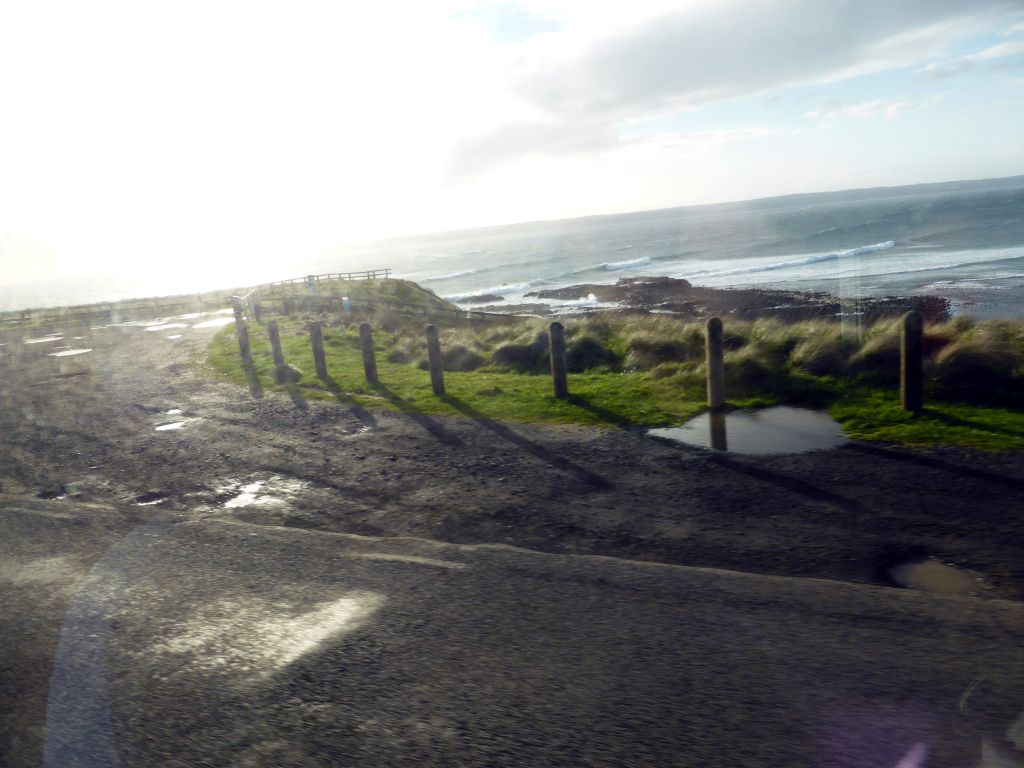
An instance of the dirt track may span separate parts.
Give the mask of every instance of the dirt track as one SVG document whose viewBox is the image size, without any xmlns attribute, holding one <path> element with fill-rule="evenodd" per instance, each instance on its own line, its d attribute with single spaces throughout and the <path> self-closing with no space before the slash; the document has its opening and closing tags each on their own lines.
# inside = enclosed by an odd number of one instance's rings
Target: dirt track
<svg viewBox="0 0 1024 768">
<path fill-rule="evenodd" d="M 1016 597 L 1024 587 L 1024 559 L 1018 546 L 1024 497 L 1024 463 L 1019 455 L 985 455 L 953 450 L 916 452 L 862 444 L 808 454 L 761 457 L 716 454 L 669 445 L 627 431 L 496 424 L 467 410 L 467 418 L 441 418 L 363 409 L 338 401 L 296 401 L 272 392 L 260 398 L 202 375 L 203 347 L 215 329 L 171 328 L 151 333 L 140 326 L 71 330 L 63 341 L 27 345 L 9 337 L 0 360 L 1 493 L 61 497 L 114 505 L 128 520 L 228 513 L 252 521 L 373 535 L 408 535 L 453 542 L 503 542 L 548 551 L 582 552 L 784 575 L 803 575 L 879 584 L 878 565 L 894 552 L 915 549 L 982 572 L 997 595 Z M 253 483 L 262 483 L 252 504 L 224 509 L 223 504 Z M 94 351 L 57 359 L 46 353 L 66 344 Z M 180 429 L 157 431 L 158 424 L 185 421 Z"/>
</svg>

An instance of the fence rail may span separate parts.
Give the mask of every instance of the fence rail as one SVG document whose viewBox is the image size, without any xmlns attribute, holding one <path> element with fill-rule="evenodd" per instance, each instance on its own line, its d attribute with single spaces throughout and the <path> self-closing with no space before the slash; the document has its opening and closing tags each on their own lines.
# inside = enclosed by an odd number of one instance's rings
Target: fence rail
<svg viewBox="0 0 1024 768">
<path fill-rule="evenodd" d="M 271 293 L 279 287 L 298 284 L 306 285 L 323 281 L 338 280 L 349 280 L 389 279 L 392 271 L 388 268 L 356 272 L 336 273 L 327 273 L 274 282 L 258 286 L 257 291 L 264 291 Z"/>
</svg>

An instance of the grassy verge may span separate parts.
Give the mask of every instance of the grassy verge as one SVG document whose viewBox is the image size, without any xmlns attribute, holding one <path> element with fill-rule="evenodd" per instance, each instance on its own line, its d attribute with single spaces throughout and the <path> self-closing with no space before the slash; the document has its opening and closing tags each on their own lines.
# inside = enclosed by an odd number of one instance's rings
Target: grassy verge
<svg viewBox="0 0 1024 768">
<path fill-rule="evenodd" d="M 638 331 L 628 319 L 612 329 L 605 320 L 567 323 L 567 334 L 575 341 L 598 338 L 612 356 L 590 369 L 570 375 L 571 398 L 566 402 L 553 397 L 550 378 L 544 374 L 516 371 L 495 362 L 501 344 L 518 343 L 521 352 L 544 324 L 536 320 L 472 329 L 453 326 L 442 329 L 442 346 L 447 350 L 459 348 L 477 355 L 473 370 L 446 371 L 447 399 L 432 396 L 428 372 L 420 367 L 424 356 L 419 319 L 411 325 L 394 322 L 373 332 L 382 387 L 369 387 L 364 378 L 355 323 L 325 328 L 324 335 L 330 382 L 316 380 L 305 320 L 278 318 L 286 360 L 306 372 L 300 391 L 311 398 L 339 398 L 365 406 L 430 414 L 484 417 L 499 421 L 641 427 L 678 424 L 704 410 L 704 378 L 698 326 L 672 322 L 643 323 Z M 1024 410 L 951 402 L 930 395 L 925 413 L 915 417 L 900 410 L 892 376 L 838 373 L 821 362 L 837 352 L 826 341 L 837 342 L 831 326 L 785 326 L 751 323 L 732 325 L 732 349 L 726 358 L 732 407 L 755 407 L 782 403 L 825 408 L 840 422 L 849 437 L 919 446 L 945 444 L 992 450 L 1024 450 Z M 233 328 L 227 327 L 213 340 L 207 360 L 215 375 L 245 385 Z M 250 329 L 255 367 L 264 388 L 271 389 L 273 364 L 265 326 L 252 322 Z M 891 352 L 891 329 L 881 329 L 852 357 L 870 362 Z M 675 360 L 663 361 L 656 356 L 662 334 L 673 338 Z M 641 364 L 622 363 L 642 356 L 655 357 Z"/>
</svg>

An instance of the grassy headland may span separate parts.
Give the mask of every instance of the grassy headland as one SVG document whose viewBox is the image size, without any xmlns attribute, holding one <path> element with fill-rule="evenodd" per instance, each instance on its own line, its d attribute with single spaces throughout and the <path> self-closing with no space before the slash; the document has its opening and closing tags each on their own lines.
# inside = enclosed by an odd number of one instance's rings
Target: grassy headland
<svg viewBox="0 0 1024 768">
<path fill-rule="evenodd" d="M 461 320 L 450 311 L 430 317 L 440 330 L 448 397 L 438 399 L 431 394 L 423 333 L 424 315 L 380 309 L 346 315 L 302 313 L 278 319 L 286 360 L 306 372 L 300 391 L 311 397 L 347 397 L 361 405 L 434 414 L 469 415 L 507 421 L 647 427 L 679 423 L 705 409 L 704 325 L 663 315 L 609 312 L 565 321 L 572 396 L 567 401 L 554 398 L 547 370 L 547 318 L 521 317 L 484 323 Z M 1024 323 L 1012 321 L 977 322 L 963 318 L 926 327 L 926 411 L 916 417 L 901 411 L 898 402 L 898 329 L 895 317 L 871 325 L 859 340 L 845 336 L 837 323 L 823 320 L 788 323 L 775 319 L 725 322 L 727 389 L 730 406 L 747 407 L 788 404 L 828 409 L 851 437 L 916 445 L 950 444 L 993 450 L 1024 448 Z M 421 303 L 440 311 L 446 303 L 414 284 L 392 280 L 335 286 L 343 295 Z M 242 384 L 246 381 L 232 327 L 228 327 L 215 338 L 207 361 L 217 374 Z M 370 387 L 364 380 L 357 325 L 365 319 L 372 323 L 381 387 Z M 254 364 L 264 386 L 272 387 L 273 362 L 264 326 L 254 322 L 250 327 Z M 307 327 L 312 318 L 322 321 L 330 382 L 316 380 Z"/>
</svg>

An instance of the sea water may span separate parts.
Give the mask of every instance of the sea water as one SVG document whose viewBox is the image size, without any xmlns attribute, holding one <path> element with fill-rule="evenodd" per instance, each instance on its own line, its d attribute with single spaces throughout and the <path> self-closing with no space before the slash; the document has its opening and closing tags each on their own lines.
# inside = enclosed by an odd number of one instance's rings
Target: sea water
<svg viewBox="0 0 1024 768">
<path fill-rule="evenodd" d="M 361 248 L 358 256 L 383 265 L 455 302 L 485 293 L 503 297 L 505 305 L 543 301 L 528 295 L 539 290 L 588 283 L 613 283 L 624 276 L 661 275 L 687 279 L 697 285 L 713 287 L 765 287 L 827 292 L 842 297 L 933 294 L 950 299 L 954 314 L 1024 317 L 1024 176 L 1008 179 L 791 196 L 744 202 L 525 224 L 395 240 Z M 599 305 L 583 291 L 575 300 L 544 302 L 568 308 Z"/>
<path fill-rule="evenodd" d="M 713 287 L 765 287 L 827 292 L 845 298 L 892 295 L 937 295 L 950 299 L 953 311 L 983 317 L 1024 317 L 1024 175 L 1005 179 L 797 195 L 740 202 L 511 225 L 396 239 L 342 248 L 321 257 L 298 259 L 280 276 L 238 273 L 236 285 L 254 285 L 265 280 L 293 278 L 306 274 L 390 267 L 395 276 L 413 280 L 449 299 L 470 307 L 469 297 L 487 293 L 500 296 L 504 305 L 544 302 L 568 309 L 601 305 L 585 291 L 568 301 L 542 300 L 528 295 L 539 290 L 588 283 L 615 283 L 619 278 L 652 275 L 686 278 L 697 285 Z M 80 303 L 99 300 L 87 294 L 84 281 L 69 284 L 83 295 L 59 295 L 59 303 Z M 1 309 L 18 307 L 17 287 L 10 287 L 0 299 Z M 156 285 L 121 297 L 161 293 Z"/>
</svg>

